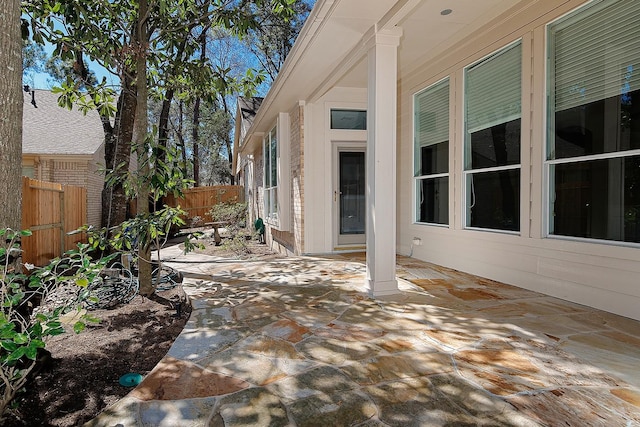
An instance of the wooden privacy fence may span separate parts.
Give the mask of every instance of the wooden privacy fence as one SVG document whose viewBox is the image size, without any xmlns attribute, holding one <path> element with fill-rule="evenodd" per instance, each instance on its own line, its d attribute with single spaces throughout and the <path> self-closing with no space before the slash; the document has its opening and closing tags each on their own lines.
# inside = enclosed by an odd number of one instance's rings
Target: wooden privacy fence
<svg viewBox="0 0 640 427">
<path fill-rule="evenodd" d="M 22 228 L 31 230 L 33 235 L 22 239 L 23 255 L 23 262 L 40 266 L 44 266 L 52 259 L 61 255 L 67 250 L 75 248 L 77 243 L 84 240 L 84 234 L 67 235 L 68 232 L 73 231 L 86 223 L 87 209 L 86 189 L 79 187 L 35 180 L 23 176 Z"/>
<path fill-rule="evenodd" d="M 214 205 L 221 203 L 238 202 L 242 202 L 244 193 L 241 186 L 235 185 L 221 186 L 195 187 L 183 191 L 184 197 L 180 198 L 176 198 L 172 196 L 165 197 L 164 203 L 172 207 L 179 206 L 188 213 L 186 218 L 187 226 L 196 217 L 200 217 L 205 222 L 212 222 L 209 212 Z"/>
</svg>

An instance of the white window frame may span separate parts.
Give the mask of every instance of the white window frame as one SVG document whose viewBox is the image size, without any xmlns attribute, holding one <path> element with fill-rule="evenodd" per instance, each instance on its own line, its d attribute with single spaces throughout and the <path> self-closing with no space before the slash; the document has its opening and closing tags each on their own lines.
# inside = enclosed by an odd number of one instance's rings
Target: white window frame
<svg viewBox="0 0 640 427">
<path fill-rule="evenodd" d="M 268 223 L 278 225 L 277 193 L 278 187 L 278 176 L 277 172 L 278 164 L 278 156 L 277 124 L 266 134 L 263 140 L 263 172 L 263 185 L 264 213 L 265 219 Z M 276 155 L 274 157 L 274 151 L 273 147 L 274 143 Z M 276 172 L 274 176 L 274 169 Z"/>
<path fill-rule="evenodd" d="M 554 143 L 555 125 L 555 77 L 553 66 L 554 38 L 552 34 L 553 27 L 566 21 L 570 25 L 580 22 L 580 16 L 591 9 L 593 14 L 597 14 L 610 5 L 604 0 L 594 0 L 547 24 L 545 33 L 547 38 L 546 51 L 548 60 L 545 80 L 547 87 L 545 110 L 546 128 L 545 136 L 543 174 L 544 184 L 544 194 L 543 237 L 553 239 L 631 247 L 640 247 L 640 243 L 622 241 L 603 238 L 587 237 L 553 234 L 554 221 L 555 175 L 553 170 L 556 165 L 571 164 L 601 160 L 619 159 L 640 156 L 640 149 L 606 152 L 597 154 L 581 155 L 570 157 L 555 158 L 555 151 L 551 149 Z"/>
<path fill-rule="evenodd" d="M 450 166 L 451 146 L 452 142 L 450 132 L 451 83 L 451 78 L 448 76 L 413 94 L 413 130 L 414 134 L 413 157 L 413 165 L 414 169 L 413 174 L 413 195 L 414 205 L 413 214 L 414 224 L 441 227 L 448 228 L 450 225 L 450 214 L 449 191 L 452 184 L 450 177 Z M 417 154 L 416 145 L 418 142 L 416 115 L 418 114 L 417 99 L 420 95 L 428 91 L 437 90 L 438 86 L 447 84 L 447 105 L 443 112 L 447 118 L 447 123 L 446 130 L 448 138 L 432 145 L 437 145 L 445 143 L 449 143 L 447 159 L 447 172 L 424 174 L 418 175 L 416 169 L 418 159 L 416 158 Z M 421 203 L 418 197 L 421 182 L 427 180 L 435 181 L 440 178 L 448 178 L 446 210 L 447 210 L 447 219 L 445 223 L 426 222 L 420 221 L 418 211 Z"/>
<path fill-rule="evenodd" d="M 276 123 L 263 138 L 263 179 L 264 189 L 263 193 L 265 222 L 281 231 L 288 231 L 290 227 L 291 210 L 290 157 L 290 121 L 288 113 L 279 113 Z M 267 149 L 271 147 L 275 143 L 275 159 L 271 150 L 267 155 Z M 275 163 L 275 185 L 271 185 L 273 181 L 274 161 Z"/>
<path fill-rule="evenodd" d="M 344 108 L 334 107 L 329 109 L 329 129 L 333 131 L 367 131 L 367 124 L 366 119 L 367 111 L 366 109 L 350 108 Z M 333 127 L 333 112 L 350 112 L 355 114 L 360 113 L 364 113 L 364 124 L 363 128 L 351 128 L 337 127 Z"/>
<path fill-rule="evenodd" d="M 470 225 L 471 217 L 470 219 L 471 209 L 474 204 L 473 175 L 484 173 L 514 170 L 520 171 L 520 195 L 522 190 L 522 154 L 520 153 L 520 162 L 516 164 L 492 167 L 488 167 L 473 169 L 468 164 L 471 153 L 470 136 L 471 132 L 489 128 L 498 124 L 514 120 L 518 118 L 521 120 L 521 133 L 520 138 L 522 151 L 522 132 L 522 110 L 517 114 L 509 115 L 493 122 L 486 122 L 482 128 L 470 128 L 468 124 L 467 111 L 468 94 L 467 93 L 467 74 L 468 70 L 475 66 L 492 57 L 496 57 L 520 44 L 521 50 L 521 65 L 520 106 L 522 106 L 522 53 L 523 46 L 522 39 L 518 39 L 467 66 L 463 68 L 463 134 L 462 143 L 463 147 L 462 154 L 462 194 L 463 228 L 469 230 L 473 230 L 512 235 L 520 235 L 522 231 L 522 206 L 518 197 L 520 225 L 518 223 L 518 231 L 495 228 L 474 227 Z"/>
</svg>

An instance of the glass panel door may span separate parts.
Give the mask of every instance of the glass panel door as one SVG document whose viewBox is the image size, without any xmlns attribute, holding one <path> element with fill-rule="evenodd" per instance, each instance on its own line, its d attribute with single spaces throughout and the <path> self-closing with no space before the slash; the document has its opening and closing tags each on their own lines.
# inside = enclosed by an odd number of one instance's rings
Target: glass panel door
<svg viewBox="0 0 640 427">
<path fill-rule="evenodd" d="M 339 151 L 338 156 L 339 164 L 338 191 L 339 195 L 338 200 L 339 233 L 338 244 L 360 244 L 364 243 L 364 238 L 366 219 L 365 169 L 365 151 Z"/>
</svg>

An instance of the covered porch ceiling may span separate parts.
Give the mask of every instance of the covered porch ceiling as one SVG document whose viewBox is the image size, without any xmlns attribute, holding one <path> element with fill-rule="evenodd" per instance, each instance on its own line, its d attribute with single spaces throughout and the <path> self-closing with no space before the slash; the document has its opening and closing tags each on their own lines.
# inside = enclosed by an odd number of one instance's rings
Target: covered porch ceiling
<svg viewBox="0 0 640 427">
<path fill-rule="evenodd" d="M 287 111 L 299 100 L 314 101 L 336 86 L 367 88 L 366 54 L 365 45 L 368 38 L 374 31 L 401 27 L 403 32 L 398 53 L 399 76 L 409 73 L 488 23 L 524 1 L 517 0 L 318 0 L 284 66 L 264 101 L 254 123 L 252 132 L 264 132 L 272 123 L 273 118 L 267 112 Z M 538 1 L 524 0 L 529 6 Z"/>
<path fill-rule="evenodd" d="M 407 4 L 404 11 L 392 10 L 379 21 L 386 27 L 395 26 L 402 28 L 403 34 L 398 51 L 399 78 L 417 69 L 422 65 L 443 52 L 456 43 L 519 3 L 517 0 L 486 0 L 480 1 L 458 0 L 435 0 L 429 1 L 397 2 Z M 362 57 L 358 63 L 342 74 L 337 84 L 339 86 L 367 88 L 366 57 Z"/>
</svg>

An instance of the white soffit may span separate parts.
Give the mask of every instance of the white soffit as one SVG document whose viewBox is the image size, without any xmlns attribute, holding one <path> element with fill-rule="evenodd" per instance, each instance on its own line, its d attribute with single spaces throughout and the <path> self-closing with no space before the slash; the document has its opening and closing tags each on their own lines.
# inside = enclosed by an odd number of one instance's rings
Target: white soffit
<svg viewBox="0 0 640 427">
<path fill-rule="evenodd" d="M 401 27 L 403 32 L 398 54 L 400 76 L 410 72 L 427 62 L 431 58 L 443 52 L 448 48 L 519 3 L 521 0 L 436 0 L 432 1 L 422 1 L 405 16 L 399 19 L 397 25 Z M 366 87 L 367 83 L 366 61 L 364 59 L 346 73 L 337 85 L 347 87 Z M 440 14 L 446 10 L 451 10 L 449 14 Z"/>
<path fill-rule="evenodd" d="M 317 0 L 317 1 L 284 65 L 262 104 L 250 132 L 264 131 L 274 123 L 278 112 L 290 110 L 300 100 L 306 100 L 326 78 L 338 68 L 346 55 L 360 40 L 363 34 L 377 22 L 397 0 Z"/>
<path fill-rule="evenodd" d="M 359 42 L 364 34 L 382 18 L 389 8 L 393 6 L 396 0 L 338 0 L 331 2 L 326 0 L 323 4 L 330 4 L 330 9 L 323 18 L 318 32 L 311 35 L 312 39 L 294 66 L 291 76 L 286 81 L 286 92 L 294 91 L 297 95 L 296 100 L 307 99 L 309 94 L 315 89 L 314 84 L 318 84 L 324 80 L 328 74 L 339 68 L 345 57 Z"/>
<path fill-rule="evenodd" d="M 530 3 L 532 0 L 318 0 L 283 68 L 265 99 L 254 124 L 252 132 L 263 131 L 272 125 L 278 111 L 288 111 L 300 100 L 309 100 L 311 95 L 321 96 L 327 85 L 365 88 L 367 84 L 366 58 L 353 58 L 352 54 L 361 47 L 363 36 L 384 19 L 383 26 L 396 24 L 404 29 L 399 48 L 399 66 L 401 73 L 410 72 L 433 56 L 462 39 L 519 3 Z M 444 9 L 451 9 L 452 13 L 445 15 L 440 14 Z M 345 63 L 351 63 L 350 69 L 344 66 Z M 392 16 L 396 10 L 401 16 Z"/>
<path fill-rule="evenodd" d="M 397 24 L 403 28 L 404 36 L 399 49 L 399 56 L 400 66 L 403 71 L 408 71 L 422 64 L 431 57 L 442 52 L 518 4 L 523 0 L 434 0 L 422 2 L 406 17 Z M 442 12 L 447 10 L 452 12 L 443 15 Z"/>
</svg>

